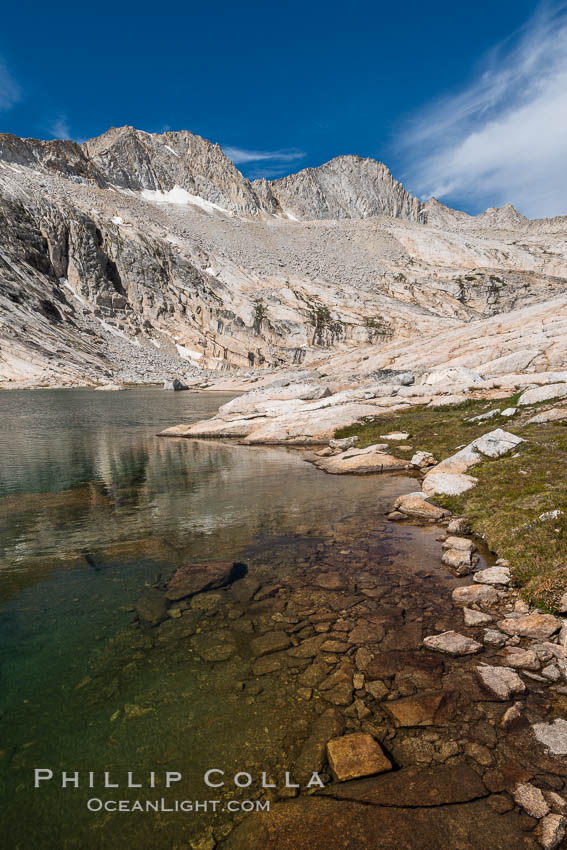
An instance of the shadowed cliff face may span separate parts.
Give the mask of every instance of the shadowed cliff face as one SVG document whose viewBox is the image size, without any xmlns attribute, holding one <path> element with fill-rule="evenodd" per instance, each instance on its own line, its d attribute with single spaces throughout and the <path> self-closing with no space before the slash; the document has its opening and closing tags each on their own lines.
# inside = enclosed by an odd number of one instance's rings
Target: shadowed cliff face
<svg viewBox="0 0 567 850">
<path fill-rule="evenodd" d="M 430 339 L 482 319 L 563 294 L 567 276 L 566 219 L 530 222 L 509 206 L 474 217 L 451 210 L 433 200 L 424 205 L 410 195 L 382 163 L 349 155 L 276 181 L 247 181 L 219 147 L 186 131 L 155 135 L 124 126 L 80 145 L 69 141 L 40 141 L 0 135 L 0 380 L 4 386 L 129 381 L 160 381 L 177 375 L 205 379 L 212 371 L 318 363 L 330 354 L 371 345 L 374 352 L 417 339 Z"/>
</svg>

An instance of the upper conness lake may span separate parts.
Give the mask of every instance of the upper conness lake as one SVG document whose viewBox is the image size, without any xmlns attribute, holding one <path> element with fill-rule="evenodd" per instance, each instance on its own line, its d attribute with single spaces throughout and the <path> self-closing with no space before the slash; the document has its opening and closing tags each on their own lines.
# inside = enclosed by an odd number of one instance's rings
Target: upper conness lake
<svg viewBox="0 0 567 850">
<path fill-rule="evenodd" d="M 411 578 L 439 559 L 433 530 L 394 526 L 383 519 L 395 496 L 417 488 L 414 479 L 397 476 L 342 477 L 325 475 L 305 461 L 303 451 L 240 446 L 236 443 L 158 438 L 155 434 L 168 425 L 210 417 L 230 396 L 212 393 L 168 393 L 156 388 L 136 388 L 121 392 L 82 390 L 13 391 L 1 393 L 0 474 L 0 589 L 2 786 L 11 805 L 4 806 L 3 834 L 11 848 L 187 847 L 190 841 L 222 840 L 241 815 L 227 812 L 226 802 L 295 794 L 282 787 L 315 718 L 331 705 L 349 705 L 339 692 L 327 700 L 296 679 L 313 667 L 313 655 L 292 652 L 307 637 L 324 636 L 334 622 L 351 629 L 365 605 L 384 598 L 390 612 L 379 632 L 403 625 L 400 639 L 409 650 L 420 646 L 419 606 L 409 618 L 395 612 L 403 588 L 414 594 Z M 200 594 L 159 627 L 140 628 L 134 606 L 142 593 L 182 564 L 234 559 L 248 564 L 247 593 L 232 587 Z M 221 811 L 140 813 L 91 812 L 86 803 L 91 799 L 221 800 Z M 280 650 L 260 657 L 250 648 L 255 637 L 273 633 L 284 636 Z M 212 768 L 226 771 L 226 786 L 212 790 L 203 785 L 203 773 Z M 328 673 L 345 663 L 332 647 L 316 662 Z M 252 787 L 235 790 L 230 777 L 245 770 L 254 776 Z M 34 768 L 51 769 L 55 778 L 34 790 Z M 436 598 L 445 575 L 439 569 L 422 597 Z M 80 772 L 80 787 L 61 787 L 61 771 Z M 182 772 L 183 778 L 168 792 L 163 777 L 165 770 Z M 259 786 L 262 771 L 272 778 L 278 790 L 266 792 Z M 103 789 L 105 770 L 119 789 Z M 127 789 L 128 770 L 143 789 Z M 147 787 L 151 771 L 155 773 L 156 788 Z M 94 773 L 93 788 L 87 786 L 89 770 Z"/>
</svg>

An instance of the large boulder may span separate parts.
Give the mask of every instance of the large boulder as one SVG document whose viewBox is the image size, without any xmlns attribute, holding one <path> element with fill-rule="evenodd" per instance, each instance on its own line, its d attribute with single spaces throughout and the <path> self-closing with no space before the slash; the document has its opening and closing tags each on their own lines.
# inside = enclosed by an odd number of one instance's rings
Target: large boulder
<svg viewBox="0 0 567 850">
<path fill-rule="evenodd" d="M 177 569 L 168 582 L 166 593 L 166 598 L 173 601 L 192 596 L 203 591 L 225 586 L 246 575 L 247 567 L 244 563 L 229 561 L 204 564 L 192 564 Z"/>
<path fill-rule="evenodd" d="M 190 388 L 185 384 L 178 378 L 174 378 L 173 380 L 164 382 L 163 387 L 165 390 L 182 391 L 187 390 Z"/>
<path fill-rule="evenodd" d="M 442 692 L 422 693 L 396 700 L 385 702 L 384 707 L 393 717 L 396 725 L 400 727 L 418 727 L 434 725 L 436 714 L 447 695 Z"/>
<path fill-rule="evenodd" d="M 526 390 L 522 395 L 517 403 L 521 406 L 525 406 L 567 396 L 567 383 L 557 383 Z"/>
<path fill-rule="evenodd" d="M 354 800 L 364 803 L 381 806 L 402 807 L 428 807 L 465 802 L 487 796 L 487 791 L 479 775 L 469 765 L 463 764 L 428 767 L 407 767 L 395 772 L 358 780 L 329 786 L 319 793 L 338 799 Z"/>
<path fill-rule="evenodd" d="M 427 474 L 424 479 L 422 484 L 423 490 L 427 496 L 442 495 L 454 496 L 462 494 L 472 488 L 478 483 L 478 479 L 466 474 L 436 472 L 437 466 L 433 471 Z"/>
<path fill-rule="evenodd" d="M 450 630 L 437 635 L 429 636 L 423 639 L 423 644 L 426 648 L 454 656 L 460 656 L 474 654 L 479 652 L 483 649 L 483 645 L 469 637 Z"/>
<path fill-rule="evenodd" d="M 421 491 L 415 492 L 403 495 L 397 498 L 394 504 L 394 509 L 410 517 L 429 520 L 439 520 L 449 515 L 449 511 L 432 504 L 428 500 L 426 494 Z"/>
<path fill-rule="evenodd" d="M 470 369 L 460 366 L 439 369 L 431 371 L 422 382 L 428 385 L 447 384 L 462 384 L 466 386 L 483 383 L 482 376 Z"/>
<path fill-rule="evenodd" d="M 496 667 L 487 665 L 476 667 L 477 676 L 482 687 L 486 690 L 497 700 L 505 701 L 510 699 L 513 695 L 522 694 L 525 690 L 525 685 L 515 671 L 508 667 Z"/>
<path fill-rule="evenodd" d="M 137 617 L 141 624 L 152 627 L 156 625 L 167 618 L 167 601 L 164 593 L 156 588 L 148 588 L 142 593 L 135 606 Z"/>
<path fill-rule="evenodd" d="M 464 473 L 472 466 L 479 463 L 482 459 L 479 453 L 472 448 L 472 445 L 468 445 L 454 454 L 446 458 L 436 465 L 434 469 L 435 473 L 460 474 Z"/>
<path fill-rule="evenodd" d="M 473 577 L 474 582 L 481 584 L 506 586 L 510 584 L 511 578 L 510 571 L 507 567 L 495 566 L 477 571 Z"/>
<path fill-rule="evenodd" d="M 526 424 L 543 424 L 556 421 L 563 421 L 567 419 L 567 408 L 561 408 L 557 407 L 542 412 L 535 415 L 528 420 Z"/>
<path fill-rule="evenodd" d="M 437 464 L 435 457 L 430 452 L 422 451 L 417 451 L 411 458 L 411 465 L 419 469 L 435 465 Z"/>
<path fill-rule="evenodd" d="M 320 384 L 311 382 L 296 382 L 280 387 L 273 386 L 255 389 L 228 402 L 219 408 L 219 414 L 223 415 L 241 413 L 251 411 L 264 402 L 297 400 L 316 400 L 331 396 L 331 392 L 328 387 L 324 387 Z"/>
<path fill-rule="evenodd" d="M 536 738 L 548 751 L 554 755 L 562 755 L 567 756 L 567 720 L 563 718 L 556 718 L 548 723 L 543 722 L 534 724 L 532 728 Z"/>
<path fill-rule="evenodd" d="M 338 781 L 350 780 L 391 770 L 391 763 L 384 753 L 379 743 L 369 733 L 352 733 L 330 740 L 327 744 L 327 756 L 333 777 Z"/>
<path fill-rule="evenodd" d="M 498 622 L 498 628 L 507 634 L 513 636 L 526 637 L 536 639 L 547 640 L 561 628 L 561 620 L 550 614 L 542 614 L 535 612 L 516 618 L 504 619 Z"/>
<path fill-rule="evenodd" d="M 461 549 L 451 548 L 444 551 L 442 555 L 442 563 L 458 571 L 458 575 L 466 575 L 470 573 L 470 568 L 472 565 L 472 555 L 471 551 L 464 551 Z"/>
<path fill-rule="evenodd" d="M 409 461 L 397 458 L 383 451 L 381 445 L 374 445 L 361 450 L 350 449 L 340 454 L 325 458 L 318 458 L 314 461 L 317 467 L 331 474 L 357 474 L 378 473 L 392 471 L 400 471 L 410 469 L 412 465 Z"/>
<path fill-rule="evenodd" d="M 452 600 L 455 605 L 459 607 L 467 607 L 474 604 L 483 605 L 493 605 L 499 600 L 499 595 L 495 588 L 489 585 L 469 585 L 455 588 L 452 594 Z"/>
<path fill-rule="evenodd" d="M 497 458 L 502 456 L 515 448 L 525 440 L 502 429 L 498 428 L 476 439 L 470 444 L 472 449 L 490 458 Z"/>
<path fill-rule="evenodd" d="M 442 549 L 446 550 L 455 549 L 470 554 L 475 550 L 474 543 L 469 538 L 449 535 L 442 545 Z"/>
<path fill-rule="evenodd" d="M 483 457 L 496 458 L 502 456 L 515 448 L 525 440 L 502 429 L 496 429 L 481 436 L 454 454 L 443 460 L 432 470 L 431 474 L 445 473 L 450 474 L 463 474 L 471 467 L 481 462 Z"/>
</svg>

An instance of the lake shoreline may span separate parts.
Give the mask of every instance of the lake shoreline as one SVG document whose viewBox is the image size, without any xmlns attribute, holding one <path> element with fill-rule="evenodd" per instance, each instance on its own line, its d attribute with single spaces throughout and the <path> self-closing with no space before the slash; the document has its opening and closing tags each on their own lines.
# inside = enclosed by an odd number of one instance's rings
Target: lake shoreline
<svg viewBox="0 0 567 850">
<path fill-rule="evenodd" d="M 554 817 L 567 775 L 564 759 L 534 742 L 533 727 L 549 728 L 562 704 L 540 672 L 561 659 L 541 661 L 556 635 L 536 640 L 508 634 L 502 647 L 483 642 L 484 630 L 521 620 L 516 593 L 472 582 L 441 562 L 449 518 L 419 526 L 387 518 L 398 498 L 416 491 L 416 473 L 354 476 L 320 475 L 304 450 L 240 445 L 233 440 L 159 440 L 148 416 L 192 415 L 198 397 L 153 389 L 108 396 L 92 392 L 87 412 L 83 393 L 77 394 L 76 421 L 66 422 L 75 459 L 77 433 L 84 429 L 88 479 L 78 487 L 65 452 L 54 455 L 59 396 L 38 394 L 39 411 L 21 429 L 22 454 L 12 460 L 13 482 L 21 482 L 26 454 L 59 473 L 62 491 L 47 498 L 45 517 L 53 517 L 63 546 L 74 546 L 69 519 L 82 519 L 75 536 L 84 546 L 100 510 L 100 535 L 89 548 L 95 567 L 78 561 L 13 599 L 6 627 L 30 661 L 46 667 L 42 656 L 31 651 L 31 633 L 43 645 L 46 628 L 55 639 L 55 627 L 39 612 L 49 609 L 56 620 L 64 660 L 80 625 L 87 656 L 69 657 L 69 672 L 50 676 L 60 720 L 46 720 L 48 685 L 35 673 L 32 706 L 23 715 L 20 700 L 30 687 L 26 679 L 13 678 L 13 718 L 31 718 L 12 727 L 13 749 L 4 763 L 10 783 L 22 783 L 39 758 L 44 765 L 70 761 L 83 772 L 98 766 L 96 751 L 114 773 L 129 765 L 138 771 L 183 769 L 183 796 L 196 800 L 205 768 L 283 776 L 288 772 L 301 788 L 254 789 L 241 797 L 269 801 L 271 812 L 207 813 L 189 822 L 168 811 L 160 830 L 150 827 L 156 850 L 178 841 L 209 848 L 297 848 L 297 840 L 317 848 L 346 834 L 359 835 L 359 846 L 371 846 L 378 828 L 388 847 L 399 847 L 399 837 L 418 830 L 428 850 L 436 845 L 439 829 L 459 832 L 470 846 L 535 847 L 545 818 Z M 78 800 L 66 813 L 54 791 L 38 798 L 21 790 L 18 811 L 35 801 L 37 824 L 56 815 L 64 832 L 84 837 L 93 828 Z M 186 594 L 167 591 L 176 570 L 220 560 L 246 562 L 248 570 Z M 503 699 L 481 682 L 477 668 L 500 669 L 509 665 L 509 650 L 527 652 L 531 678 L 515 667 L 526 690 Z M 110 819 L 104 831 L 108 848 L 135 841 L 141 826 L 134 812 Z M 550 811 L 537 820 L 513 796 L 521 784 L 539 789 Z M 120 625 L 92 631 L 85 605 L 90 599 L 96 616 L 102 611 L 115 623 L 114 605 L 120 606 Z M 429 637 L 449 634 L 463 637 L 447 651 L 427 644 Z M 303 793 L 306 780 L 319 771 L 326 788 L 317 794 Z M 14 816 L 5 833 L 15 837 L 35 826 Z M 69 730 L 51 745 L 43 731 L 60 723 Z M 17 677 L 16 649 L 2 658 L 12 677 Z M 14 499 L 17 516 L 28 517 L 26 494 Z M 215 523 L 212 534 L 200 536 L 200 515 Z M 40 425 L 45 431 L 45 451 L 31 439 Z M 76 735 L 82 742 L 79 758 L 72 758 Z M 7 435 L 5 448 L 13 454 L 18 444 Z M 110 415 L 115 424 L 105 432 L 101 421 Z M 464 599 L 470 588 L 479 590 L 478 599 Z M 489 568 L 481 546 L 478 566 Z M 190 534 L 185 524 L 198 508 Z M 397 838 L 388 832 L 387 822 L 396 825 Z M 22 539 L 14 538 L 14 554 L 22 547 Z M 162 399 L 171 409 L 154 411 Z M 508 714 L 520 700 L 523 710 Z M 456 537 L 471 539 L 461 528 Z"/>
</svg>

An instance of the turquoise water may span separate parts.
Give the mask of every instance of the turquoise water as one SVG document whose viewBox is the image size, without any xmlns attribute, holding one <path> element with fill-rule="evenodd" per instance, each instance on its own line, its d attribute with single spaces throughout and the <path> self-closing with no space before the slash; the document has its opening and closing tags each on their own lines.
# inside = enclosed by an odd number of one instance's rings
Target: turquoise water
<svg viewBox="0 0 567 850">
<path fill-rule="evenodd" d="M 212 823 L 221 835 L 228 818 L 199 814 L 91 813 L 85 805 L 94 791 L 60 787 L 60 771 L 111 772 L 123 781 L 129 769 L 145 776 L 156 770 L 161 796 L 164 769 L 184 771 L 177 795 L 196 800 L 210 796 L 201 779 L 206 769 L 220 766 L 229 771 L 252 765 L 285 768 L 286 734 L 304 734 L 313 710 L 286 690 L 285 676 L 260 695 L 239 688 L 249 666 L 244 650 L 223 665 L 203 662 L 182 642 L 161 644 L 137 627 L 132 607 L 144 589 L 182 564 L 205 560 L 244 559 L 261 582 L 274 581 L 298 569 L 339 524 L 353 517 L 381 518 L 395 494 L 416 488 L 408 479 L 349 478 L 322 475 L 293 450 L 244 447 L 231 443 L 163 439 L 154 435 L 165 426 L 207 418 L 230 397 L 212 394 L 168 393 L 154 388 L 109 393 L 87 390 L 7 392 L 1 394 L 0 477 L 0 577 L 1 775 L 4 800 L 2 823 L 4 846 L 18 848 L 186 847 Z M 53 769 L 56 779 L 36 790 L 33 786 L 34 768 Z M 222 615 L 212 609 L 205 628 Z"/>
</svg>

